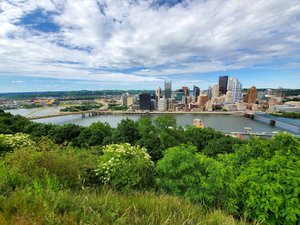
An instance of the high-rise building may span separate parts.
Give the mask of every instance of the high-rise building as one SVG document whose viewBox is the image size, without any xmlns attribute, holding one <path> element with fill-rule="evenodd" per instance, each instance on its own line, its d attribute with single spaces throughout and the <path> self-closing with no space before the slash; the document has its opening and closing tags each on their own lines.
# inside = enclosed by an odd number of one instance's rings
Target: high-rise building
<svg viewBox="0 0 300 225">
<path fill-rule="evenodd" d="M 185 96 L 189 96 L 189 88 L 187 86 L 183 86 L 185 87 L 182 87 L 182 91 L 183 91 Z"/>
<path fill-rule="evenodd" d="M 159 99 L 157 108 L 159 112 L 160 111 L 166 111 L 167 109 L 168 103 L 167 99 L 163 98 Z"/>
<path fill-rule="evenodd" d="M 227 91 L 226 94 L 225 98 L 225 102 L 230 103 L 232 102 L 232 91 Z"/>
<path fill-rule="evenodd" d="M 181 91 L 183 90 L 177 90 L 179 91 L 175 91 L 173 94 L 174 99 L 178 102 L 181 102 L 182 100 L 183 95 L 184 97 L 184 92 Z"/>
<path fill-rule="evenodd" d="M 128 93 L 123 93 L 121 97 L 121 105 L 126 106 L 127 106 L 127 103 Z"/>
<path fill-rule="evenodd" d="M 213 85 L 212 90 L 212 98 L 218 98 L 219 94 L 219 85 Z"/>
<path fill-rule="evenodd" d="M 156 98 L 157 102 L 161 97 L 162 95 L 162 91 L 160 87 L 159 86 L 156 90 Z"/>
<path fill-rule="evenodd" d="M 172 81 L 165 81 L 164 85 L 165 87 L 165 99 L 171 98 L 172 94 Z"/>
<path fill-rule="evenodd" d="M 229 79 L 228 84 L 228 91 L 231 91 L 232 93 L 232 103 L 238 102 L 241 101 L 242 95 L 242 85 L 237 78 L 233 77 Z"/>
<path fill-rule="evenodd" d="M 198 102 L 200 111 L 204 111 L 205 109 L 206 104 L 208 101 L 208 96 L 206 95 L 200 95 L 198 98 Z"/>
<path fill-rule="evenodd" d="M 226 94 L 227 90 L 228 78 L 228 76 L 219 76 L 219 90 L 221 93 L 222 94 Z"/>
<path fill-rule="evenodd" d="M 207 90 L 207 94 L 209 100 L 210 99 L 212 98 L 212 88 L 210 85 Z"/>
<path fill-rule="evenodd" d="M 129 96 L 128 98 L 127 96 L 127 106 L 133 106 L 131 105 L 135 104 L 135 98 L 133 96 Z"/>
<path fill-rule="evenodd" d="M 143 93 L 139 95 L 139 98 L 140 110 L 150 110 L 151 108 L 151 98 L 150 94 L 146 93 Z"/>
<path fill-rule="evenodd" d="M 193 96 L 195 100 L 196 102 L 197 100 L 197 99 L 200 94 L 200 88 L 196 86 L 194 86 L 193 89 Z"/>
<path fill-rule="evenodd" d="M 256 101 L 257 91 L 255 86 L 253 86 L 249 89 L 248 90 L 245 98 L 245 102 L 249 104 L 254 104 Z"/>
</svg>

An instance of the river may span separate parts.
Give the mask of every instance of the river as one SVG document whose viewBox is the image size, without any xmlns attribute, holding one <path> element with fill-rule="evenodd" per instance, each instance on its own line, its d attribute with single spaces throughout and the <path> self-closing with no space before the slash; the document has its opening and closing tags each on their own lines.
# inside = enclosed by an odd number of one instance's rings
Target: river
<svg viewBox="0 0 300 225">
<path fill-rule="evenodd" d="M 233 132 L 244 131 L 244 127 L 251 127 L 253 132 L 265 132 L 269 133 L 281 130 L 263 123 L 258 122 L 246 117 L 235 115 L 225 115 L 203 114 L 198 115 L 184 114 L 179 115 L 175 115 L 177 123 L 180 126 L 192 125 L 194 119 L 199 118 L 204 122 L 205 127 L 210 127 L 216 130 L 224 132 Z M 132 120 L 136 121 L 142 116 L 138 115 L 102 115 L 90 117 L 82 118 L 81 115 L 67 115 L 69 116 L 64 116 L 47 118 L 43 119 L 35 120 L 37 122 L 47 123 L 62 124 L 71 123 L 83 126 L 88 126 L 95 122 L 105 122 L 109 123 L 112 127 L 116 127 L 119 122 L 123 119 L 127 117 Z M 59 107 L 50 107 L 52 108 L 38 109 L 26 109 L 6 110 L 14 115 L 18 114 L 24 116 L 28 115 L 28 114 L 37 116 L 41 115 L 45 115 L 55 113 L 61 108 Z M 150 117 L 154 119 L 158 116 L 156 115 L 151 115 Z M 150 115 L 141 115 L 144 116 L 148 116 Z"/>
</svg>

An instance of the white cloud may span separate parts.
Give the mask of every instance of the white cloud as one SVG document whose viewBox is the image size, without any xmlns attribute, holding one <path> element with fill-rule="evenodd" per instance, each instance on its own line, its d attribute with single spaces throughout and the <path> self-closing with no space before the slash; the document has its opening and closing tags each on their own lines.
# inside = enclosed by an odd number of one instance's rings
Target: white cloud
<svg viewBox="0 0 300 225">
<path fill-rule="evenodd" d="M 209 72 L 243 68 L 263 63 L 272 63 L 276 60 L 285 59 L 292 61 L 299 59 L 300 25 L 300 2 L 289 0 L 269 0 L 247 1 L 229 0 L 195 1 L 187 0 L 185 4 L 178 4 L 172 7 L 152 7 L 152 1 L 99 0 L 79 1 L 69 0 L 11 0 L 0 2 L 0 74 L 17 74 L 23 76 L 28 76 L 101 81 L 131 82 L 156 81 L 161 80 L 161 75 L 188 74 Z M 20 23 L 22 16 L 41 8 L 45 12 L 57 12 L 48 19 L 60 26 L 60 32 L 47 33 L 28 28 Z M 123 68 L 146 67 L 146 70 L 137 70 L 130 74 L 122 72 Z M 101 72 L 98 68 L 110 68 Z M 71 64 L 67 62 L 76 62 Z"/>
</svg>

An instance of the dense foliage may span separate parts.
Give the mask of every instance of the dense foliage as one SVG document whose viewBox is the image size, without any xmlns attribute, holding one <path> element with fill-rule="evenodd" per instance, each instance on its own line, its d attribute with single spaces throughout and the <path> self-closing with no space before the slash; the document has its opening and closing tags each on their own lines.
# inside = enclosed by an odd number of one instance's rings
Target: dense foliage
<svg viewBox="0 0 300 225">
<path fill-rule="evenodd" d="M 103 151 L 103 155 L 100 157 L 98 167 L 96 171 L 99 177 L 103 184 L 109 185 L 119 190 L 138 189 L 143 189 L 151 187 L 153 185 L 154 171 L 154 164 L 151 160 L 149 155 L 145 149 L 137 146 L 132 146 L 129 144 L 112 144 L 104 147 Z"/>
<path fill-rule="evenodd" d="M 152 120 L 148 117 L 144 117 L 138 121 L 127 119 L 122 120 L 115 129 L 101 122 L 92 124 L 89 128 L 71 124 L 63 125 L 43 124 L 31 122 L 19 116 L 14 116 L 0 111 L 0 147 L 2 153 L 0 157 L 0 224 L 23 224 L 96 223 L 100 221 L 105 224 L 118 223 L 141 224 L 141 220 L 154 224 L 168 223 L 177 224 L 187 223 L 218 224 L 235 224 L 222 215 L 219 220 L 214 212 L 208 221 L 201 210 L 210 211 L 220 209 L 235 216 L 264 224 L 298 224 L 300 220 L 300 142 L 298 138 L 288 134 L 279 133 L 269 140 L 254 138 L 247 141 L 236 140 L 210 128 L 200 129 L 192 127 L 184 128 L 177 126 L 173 117 L 158 117 Z M 139 191 L 151 191 L 149 199 L 142 198 Z M 120 198 L 123 203 L 118 208 L 117 203 L 109 202 L 107 198 L 115 199 Z M 112 193 L 111 189 L 127 193 L 128 202 L 124 194 Z M 168 196 L 164 194 L 176 195 L 191 203 Z M 190 209 L 191 217 L 187 214 Z M 160 197 L 163 202 L 158 203 Z"/>
</svg>

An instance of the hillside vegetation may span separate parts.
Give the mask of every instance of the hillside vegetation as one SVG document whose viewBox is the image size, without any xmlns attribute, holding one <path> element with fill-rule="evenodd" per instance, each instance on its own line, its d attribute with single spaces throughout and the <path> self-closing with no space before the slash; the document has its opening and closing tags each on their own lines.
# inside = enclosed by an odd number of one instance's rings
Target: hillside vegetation
<svg viewBox="0 0 300 225">
<path fill-rule="evenodd" d="M 289 134 L 280 133 L 268 140 L 254 138 L 248 141 L 240 141 L 208 128 L 204 129 L 178 127 L 172 117 L 159 117 L 153 121 L 146 117 L 136 122 L 128 119 L 121 121 L 117 128 L 111 128 L 108 124 L 96 123 L 87 128 L 74 125 L 49 125 L 30 122 L 24 118 L 0 112 L 0 224 L 258 224 L 298 224 L 300 220 L 300 140 Z"/>
</svg>

